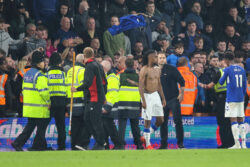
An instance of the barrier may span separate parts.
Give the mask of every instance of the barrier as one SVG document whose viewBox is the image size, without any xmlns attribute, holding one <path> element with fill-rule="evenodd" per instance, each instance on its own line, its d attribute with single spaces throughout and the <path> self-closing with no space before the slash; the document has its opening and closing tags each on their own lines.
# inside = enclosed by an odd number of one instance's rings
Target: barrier
<svg viewBox="0 0 250 167">
<path fill-rule="evenodd" d="M 184 135 L 184 144 L 186 148 L 198 148 L 196 149 L 205 148 L 217 148 L 217 139 L 218 135 L 216 134 L 217 128 L 217 123 L 215 117 L 183 117 Z M 10 145 L 10 144 L 22 131 L 27 122 L 27 118 L 0 118 L 0 151 L 8 151 L 13 150 Z M 46 138 L 48 146 L 49 147 L 57 148 L 57 131 L 55 125 L 54 119 L 52 119 L 47 129 L 46 134 Z M 175 125 L 172 118 L 170 118 L 168 123 L 169 127 L 168 136 L 169 137 L 168 141 L 170 150 L 177 148 L 176 141 Z M 127 125 L 126 134 L 125 136 L 127 145 L 126 146 L 127 149 L 132 149 L 136 148 L 133 143 L 133 139 L 129 121 L 128 121 Z M 160 130 L 151 135 L 151 142 L 155 148 L 159 148 L 160 138 Z M 249 127 L 250 117 L 246 117 L 246 124 L 247 136 L 246 140 L 247 142 L 247 146 L 250 147 L 250 129 Z M 25 149 L 31 147 L 34 138 L 35 132 L 31 136 L 31 137 L 23 147 Z M 66 141 L 66 148 L 70 150 L 70 137 L 67 132 Z M 143 127 L 144 121 L 140 119 L 139 124 L 141 129 L 141 133 L 143 133 Z M 91 138 L 90 147 L 92 147 L 95 140 Z M 69 120 L 70 119 L 66 118 L 66 125 L 69 124 Z M 68 125 L 65 129 L 68 131 Z M 116 126 L 118 122 L 116 119 L 115 124 L 116 122 Z M 111 145 L 112 148 L 112 142 Z"/>
</svg>

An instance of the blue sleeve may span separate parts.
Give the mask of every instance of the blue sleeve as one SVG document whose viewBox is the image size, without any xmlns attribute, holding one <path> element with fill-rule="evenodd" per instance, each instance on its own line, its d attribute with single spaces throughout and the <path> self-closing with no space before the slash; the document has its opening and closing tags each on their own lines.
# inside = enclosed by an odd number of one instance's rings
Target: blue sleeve
<svg viewBox="0 0 250 167">
<path fill-rule="evenodd" d="M 203 88 L 199 86 L 200 85 L 198 84 L 198 93 L 198 97 L 203 101 L 205 101 L 205 93 Z M 198 80 L 198 83 L 199 83 L 201 82 Z"/>
<path fill-rule="evenodd" d="M 227 74 L 227 69 L 228 68 L 224 69 L 224 73 L 222 77 L 221 77 L 219 81 L 220 85 L 223 85 L 227 77 L 228 73 Z"/>
</svg>

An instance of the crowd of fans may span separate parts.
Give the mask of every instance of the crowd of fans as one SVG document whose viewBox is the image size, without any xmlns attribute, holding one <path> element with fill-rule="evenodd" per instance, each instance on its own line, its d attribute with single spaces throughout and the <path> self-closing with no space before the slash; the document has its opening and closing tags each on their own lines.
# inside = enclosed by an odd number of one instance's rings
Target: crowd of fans
<svg viewBox="0 0 250 167">
<path fill-rule="evenodd" d="M 7 57 L 4 61 L 0 62 L 0 72 L 9 74 L 8 81 L 6 84 L 6 105 L 0 112 L 2 116 L 20 116 L 19 109 L 20 85 L 18 81 L 18 71 L 22 71 L 25 67 L 30 65 L 31 59 L 31 55 L 35 50 L 39 50 L 45 53 L 46 57 L 46 69 L 48 69 L 49 62 L 49 58 L 53 52 L 59 52 L 64 62 L 64 70 L 67 71 L 72 65 L 73 54 L 81 53 L 85 47 L 92 47 L 95 53 L 95 57 L 98 62 L 105 60 L 110 60 L 117 74 L 125 69 L 125 61 L 127 57 L 134 58 L 134 68 L 139 72 L 142 65 L 142 61 L 143 51 L 150 48 L 166 54 L 166 62 L 176 67 L 179 57 L 186 57 L 191 71 L 193 71 L 199 80 L 201 89 L 204 89 L 204 93 L 197 97 L 196 103 L 195 112 L 209 113 L 213 113 L 213 104 L 216 99 L 214 90 L 208 86 L 212 80 L 214 73 L 214 68 L 223 67 L 220 62 L 223 58 L 225 52 L 233 52 L 237 58 L 248 71 L 250 71 L 250 63 L 249 59 L 250 45 L 250 0 L 132 0 L 16 0 L 10 1 L 2 0 L 0 3 L 0 57 Z M 123 32 L 114 36 L 113 37 L 107 29 L 114 25 L 119 25 L 119 18 L 131 14 L 142 14 L 145 18 L 147 25 L 146 27 L 136 28 Z"/>
</svg>

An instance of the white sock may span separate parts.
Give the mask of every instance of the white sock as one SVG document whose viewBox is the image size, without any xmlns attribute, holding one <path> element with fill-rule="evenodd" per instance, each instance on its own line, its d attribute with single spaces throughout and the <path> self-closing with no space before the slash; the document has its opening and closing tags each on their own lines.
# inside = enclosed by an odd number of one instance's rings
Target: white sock
<svg viewBox="0 0 250 167">
<path fill-rule="evenodd" d="M 150 128 L 150 132 L 151 134 L 154 133 L 155 130 L 151 127 Z"/>
<path fill-rule="evenodd" d="M 245 142 L 246 138 L 246 129 L 245 124 L 240 124 L 239 127 L 239 131 L 242 141 L 242 143 Z"/>
<path fill-rule="evenodd" d="M 235 142 L 235 144 L 239 143 L 239 132 L 238 123 L 236 123 L 231 126 L 232 130 L 232 132 Z"/>
<path fill-rule="evenodd" d="M 150 139 L 150 133 L 146 132 L 144 132 L 144 136 L 146 141 L 146 146 L 147 148 L 150 144 L 151 146 Z"/>
</svg>

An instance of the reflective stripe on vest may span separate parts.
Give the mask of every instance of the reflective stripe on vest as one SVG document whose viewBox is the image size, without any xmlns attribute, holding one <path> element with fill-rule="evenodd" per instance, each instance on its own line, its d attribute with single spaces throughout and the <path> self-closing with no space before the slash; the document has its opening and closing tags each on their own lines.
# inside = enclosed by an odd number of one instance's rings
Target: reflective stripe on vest
<svg viewBox="0 0 250 167">
<path fill-rule="evenodd" d="M 118 106 L 118 109 L 121 110 L 133 110 L 137 111 L 141 108 L 140 107 L 136 107 L 124 106 L 123 106 Z"/>
<path fill-rule="evenodd" d="M 133 89 L 135 88 L 120 88 L 120 91 L 139 91 L 139 89 L 137 88 Z"/>
<path fill-rule="evenodd" d="M 193 113 L 193 109 L 196 97 L 197 97 L 197 90 L 198 92 L 197 85 L 197 77 L 190 71 L 188 67 L 179 67 L 176 69 L 178 69 L 185 81 L 184 95 L 184 99 L 181 103 L 181 114 L 184 115 L 192 115 Z"/>
<path fill-rule="evenodd" d="M 85 106 L 84 103 L 73 103 L 73 105 L 71 106 L 76 107 L 84 107 Z M 67 104 L 67 107 L 70 107 L 70 104 Z"/>
<path fill-rule="evenodd" d="M 41 104 L 37 104 L 29 103 L 25 103 L 22 105 L 26 106 L 39 107 L 48 107 L 48 105 L 44 104 L 45 105 Z"/>
<path fill-rule="evenodd" d="M 118 89 L 111 89 L 107 90 L 107 92 L 111 92 L 114 91 L 118 92 L 120 90 Z"/>
</svg>

